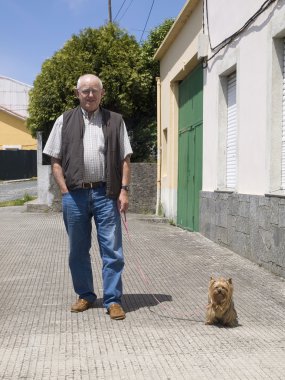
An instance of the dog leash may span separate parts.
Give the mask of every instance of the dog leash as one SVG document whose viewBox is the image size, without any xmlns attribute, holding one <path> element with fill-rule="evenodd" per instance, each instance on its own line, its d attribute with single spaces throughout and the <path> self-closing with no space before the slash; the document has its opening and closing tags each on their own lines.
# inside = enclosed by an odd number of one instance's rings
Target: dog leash
<svg viewBox="0 0 285 380">
<path fill-rule="evenodd" d="M 151 295 L 155 300 L 158 304 L 162 304 L 161 303 L 154 294 L 150 291 L 149 286 L 149 282 L 146 276 L 138 262 L 136 262 L 138 271 L 140 274 L 140 276 L 146 288 L 150 293 Z M 127 220 L 125 211 L 124 213 L 123 211 L 124 217 L 124 219 L 122 218 L 123 223 L 126 231 L 127 235 L 131 248 L 133 248 L 132 243 L 129 232 Z M 122 216 L 122 213 L 121 214 Z"/>
<path fill-rule="evenodd" d="M 160 301 L 158 299 L 153 293 L 149 285 L 149 281 L 146 275 L 142 269 L 138 261 L 136 260 L 135 259 L 135 264 L 137 268 L 139 274 L 143 282 L 146 289 L 156 302 L 158 304 L 164 309 L 166 309 L 165 305 Z M 159 313 L 158 312 L 151 309 L 151 306 L 148 306 L 149 311 L 161 317 L 176 320 L 188 321 L 197 322 L 203 322 L 204 324 L 204 319 L 203 321 L 191 318 L 185 317 L 185 315 L 183 315 L 171 316 Z M 134 248 L 131 239 L 129 232 L 128 224 L 126 214 L 126 212 L 124 211 L 120 213 L 122 222 L 123 222 L 130 246 L 132 249 Z M 176 312 L 174 308 L 172 307 L 170 308 Z M 169 306 L 168 305 L 167 310 L 169 310 Z M 196 315 L 193 312 L 192 315 Z"/>
</svg>

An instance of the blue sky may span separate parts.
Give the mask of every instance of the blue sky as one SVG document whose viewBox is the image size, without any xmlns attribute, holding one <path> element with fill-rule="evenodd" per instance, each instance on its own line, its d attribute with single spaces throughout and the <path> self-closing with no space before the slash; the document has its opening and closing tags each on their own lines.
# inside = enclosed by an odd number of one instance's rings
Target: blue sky
<svg viewBox="0 0 285 380">
<path fill-rule="evenodd" d="M 73 34 L 77 34 L 83 29 L 87 27 L 97 28 L 105 24 L 108 20 L 108 0 L 0 0 L 0 76 L 6 76 L 31 85 L 41 69 L 42 63 L 60 49 L 63 45 Z M 134 34 L 139 42 L 154 0 L 112 0 L 112 10 L 113 18 L 119 23 L 120 27 L 126 29 L 130 34 Z M 167 18 L 176 18 L 187 0 L 155 0 L 143 37 L 145 39 L 149 31 L 160 24 Z"/>
</svg>

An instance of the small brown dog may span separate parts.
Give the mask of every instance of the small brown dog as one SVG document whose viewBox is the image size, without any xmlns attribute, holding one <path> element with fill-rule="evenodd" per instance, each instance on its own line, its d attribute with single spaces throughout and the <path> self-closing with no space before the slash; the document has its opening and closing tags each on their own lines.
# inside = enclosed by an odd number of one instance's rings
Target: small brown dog
<svg viewBox="0 0 285 380">
<path fill-rule="evenodd" d="M 206 320 L 205 324 L 210 325 L 216 324 L 231 327 L 236 327 L 238 323 L 237 313 L 234 306 L 233 297 L 233 287 L 231 278 L 227 279 L 221 278 L 215 279 L 211 277 L 209 285 L 208 300 L 207 310 L 206 315 Z"/>
</svg>

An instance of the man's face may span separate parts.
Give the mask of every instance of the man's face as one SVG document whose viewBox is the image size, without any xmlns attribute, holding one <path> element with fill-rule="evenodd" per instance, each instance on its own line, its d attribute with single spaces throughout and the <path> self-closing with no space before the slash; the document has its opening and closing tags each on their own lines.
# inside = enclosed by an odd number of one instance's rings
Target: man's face
<svg viewBox="0 0 285 380">
<path fill-rule="evenodd" d="M 81 79 L 79 88 L 76 91 L 77 96 L 80 102 L 81 107 L 86 111 L 89 112 L 93 112 L 97 110 L 100 104 L 102 97 L 104 94 L 104 89 L 102 89 L 99 82 L 96 77 L 90 76 L 88 76 Z"/>
</svg>

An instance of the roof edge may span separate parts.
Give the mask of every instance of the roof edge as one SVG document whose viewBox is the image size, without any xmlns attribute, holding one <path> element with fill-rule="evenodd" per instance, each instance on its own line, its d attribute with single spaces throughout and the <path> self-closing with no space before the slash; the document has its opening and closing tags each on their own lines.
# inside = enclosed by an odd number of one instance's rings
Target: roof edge
<svg viewBox="0 0 285 380">
<path fill-rule="evenodd" d="M 0 76 L 0 80 L 3 79 L 9 80 L 18 84 L 28 87 L 30 87 L 31 90 L 33 87 L 32 85 L 16 80 L 12 78 L 1 75 Z"/>
<path fill-rule="evenodd" d="M 172 26 L 164 39 L 154 55 L 154 59 L 156 60 L 160 60 L 164 55 L 183 27 L 189 18 L 194 9 L 199 2 L 201 0 L 188 0 L 186 4 L 184 6 L 175 20 L 174 24 Z"/>
<path fill-rule="evenodd" d="M 2 111 L 6 113 L 16 117 L 22 120 L 26 120 L 28 118 L 15 112 L 6 108 L 7 107 L 3 107 L 1 104 L 0 107 L 0 111 Z"/>
</svg>

